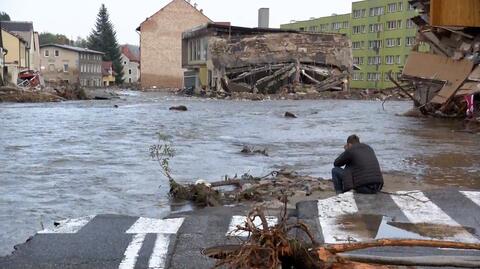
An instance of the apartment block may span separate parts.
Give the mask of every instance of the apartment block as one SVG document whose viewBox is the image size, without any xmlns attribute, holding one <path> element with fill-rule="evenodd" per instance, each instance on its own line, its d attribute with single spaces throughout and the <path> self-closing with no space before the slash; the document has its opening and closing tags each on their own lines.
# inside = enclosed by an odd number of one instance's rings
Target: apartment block
<svg viewBox="0 0 480 269">
<path fill-rule="evenodd" d="M 383 89 L 395 86 L 388 79 L 388 72 L 392 71 L 395 76 L 399 75 L 411 50 L 415 45 L 415 38 L 417 30 L 416 26 L 410 19 L 418 14 L 409 4 L 407 0 L 367 0 L 352 3 L 352 13 L 348 14 L 331 16 L 281 25 L 281 28 L 317 32 L 338 32 L 346 34 L 351 40 L 353 53 L 353 62 L 360 70 L 354 71 L 351 80 L 351 88 L 372 89 Z M 340 21 L 344 25 L 348 25 L 348 28 L 335 29 Z M 335 28 L 321 26 L 326 23 L 335 24 Z M 429 50 L 426 46 L 422 45 L 420 50 Z"/>
</svg>

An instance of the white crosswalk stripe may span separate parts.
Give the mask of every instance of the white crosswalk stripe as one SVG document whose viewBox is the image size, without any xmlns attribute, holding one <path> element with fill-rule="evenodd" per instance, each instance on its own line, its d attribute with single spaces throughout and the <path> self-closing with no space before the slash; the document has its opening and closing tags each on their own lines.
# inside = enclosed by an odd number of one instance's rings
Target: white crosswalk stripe
<svg viewBox="0 0 480 269">
<path fill-rule="evenodd" d="M 337 196 L 322 200 L 319 200 L 318 204 L 319 220 L 325 243 L 333 243 L 341 241 L 347 241 L 354 240 L 359 241 L 363 239 L 359 235 L 347 234 L 340 223 L 338 223 L 338 217 L 345 215 L 349 215 L 358 213 L 358 208 L 352 192 L 348 192 Z"/>
<path fill-rule="evenodd" d="M 353 225 L 342 220 L 347 216 L 361 216 L 363 212 L 359 212 L 353 192 L 348 192 L 337 196 L 318 201 L 318 217 L 325 243 L 333 243 L 353 241 L 364 241 L 368 240 L 388 237 L 387 233 L 380 233 L 380 231 L 386 227 L 379 227 L 377 236 L 361 231 L 362 227 L 350 230 L 345 228 L 349 225 Z M 399 195 L 389 195 L 396 205 L 407 218 L 410 224 L 422 224 L 443 225 L 452 227 L 456 227 L 454 232 L 441 240 L 446 240 L 466 242 L 479 242 L 478 238 L 470 233 L 428 198 L 426 195 L 419 191 L 412 192 L 398 192 Z M 480 206 L 480 192 L 461 192 L 475 203 Z M 404 232 L 395 234 L 401 234 L 402 238 L 422 238 L 433 239 L 415 233 L 402 230 Z M 400 232 L 401 230 L 393 226 L 389 226 L 388 230 Z M 385 219 L 378 225 L 382 226 L 386 223 Z"/>
<path fill-rule="evenodd" d="M 399 207 L 412 224 L 422 224 L 424 223 L 446 225 L 456 227 L 461 227 L 461 225 L 454 220 L 439 207 L 431 201 L 421 192 L 408 192 L 408 196 L 393 195 L 391 196 L 393 200 Z M 446 240 L 450 240 L 468 242 L 477 242 L 477 239 L 465 229 L 461 229 L 459 232 L 451 237 L 443 238 Z M 404 194 L 407 192 L 399 192 L 399 194 Z"/>
<path fill-rule="evenodd" d="M 176 234 L 183 223 L 184 219 L 185 218 L 163 219 L 140 218 L 125 232 L 128 234 L 134 234 L 134 235 L 124 254 L 124 257 L 118 269 L 132 269 L 135 267 L 137 258 L 144 241 L 146 234 L 156 234 L 157 237 L 154 245 L 152 254 L 149 260 L 149 269 L 163 269 L 165 266 L 168 249 L 170 242 L 170 234 Z"/>
<path fill-rule="evenodd" d="M 245 231 L 237 231 L 237 226 L 243 226 L 247 218 L 247 216 L 242 216 L 234 215 L 236 216 L 232 216 L 226 236 L 247 237 L 249 236 L 249 233 Z M 273 216 L 266 216 L 267 223 L 269 227 L 272 227 L 276 225 L 278 221 L 278 218 Z M 261 226 L 261 221 L 258 217 L 254 219 L 254 224 L 257 228 Z"/>
<path fill-rule="evenodd" d="M 459 192 L 461 193 L 476 204 L 480 207 L 480 192 L 468 191 L 463 191 Z"/>
</svg>

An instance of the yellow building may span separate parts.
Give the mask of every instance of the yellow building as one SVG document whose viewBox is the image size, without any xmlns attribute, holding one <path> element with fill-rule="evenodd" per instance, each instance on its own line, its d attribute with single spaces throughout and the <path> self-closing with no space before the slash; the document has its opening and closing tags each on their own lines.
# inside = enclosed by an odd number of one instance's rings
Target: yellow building
<svg viewBox="0 0 480 269">
<path fill-rule="evenodd" d="M 19 36 L 3 29 L 1 29 L 2 38 L 3 42 L 3 47 L 7 52 L 4 60 L 4 64 L 7 68 L 7 77 L 4 79 L 8 82 L 16 84 L 17 77 L 19 72 L 25 69 L 28 69 L 29 57 L 29 52 L 27 48 L 26 41 Z"/>
<path fill-rule="evenodd" d="M 107 87 L 115 84 L 115 73 L 113 70 L 112 62 L 110 61 L 106 61 L 102 62 L 102 76 L 103 86 Z"/>
</svg>

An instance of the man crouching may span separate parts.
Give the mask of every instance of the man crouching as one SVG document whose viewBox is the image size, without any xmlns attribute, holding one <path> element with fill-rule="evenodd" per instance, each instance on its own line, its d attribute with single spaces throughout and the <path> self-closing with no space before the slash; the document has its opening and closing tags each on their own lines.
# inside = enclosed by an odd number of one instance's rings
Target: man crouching
<svg viewBox="0 0 480 269">
<path fill-rule="evenodd" d="M 358 135 L 352 135 L 347 138 L 347 143 L 344 147 L 345 151 L 335 160 L 334 165 L 335 166 L 332 170 L 332 177 L 335 190 L 337 194 L 343 193 L 354 189 L 356 192 L 366 194 L 374 194 L 380 191 L 383 186 L 383 178 L 379 163 L 373 149 L 369 146 L 360 142 Z M 340 168 L 344 166 L 346 168 Z"/>
</svg>

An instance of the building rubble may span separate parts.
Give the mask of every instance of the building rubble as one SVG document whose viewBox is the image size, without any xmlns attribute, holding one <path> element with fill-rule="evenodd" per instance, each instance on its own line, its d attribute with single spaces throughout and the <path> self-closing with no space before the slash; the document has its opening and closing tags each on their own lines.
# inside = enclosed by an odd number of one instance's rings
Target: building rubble
<svg viewBox="0 0 480 269">
<path fill-rule="evenodd" d="M 480 121 L 480 65 L 480 24 L 472 22 L 468 14 L 468 5 L 454 5 L 454 1 L 418 0 L 413 0 L 409 3 L 420 12 L 419 16 L 413 18 L 412 20 L 419 28 L 417 35 L 417 43 L 416 48 L 409 56 L 403 71 L 400 84 L 396 83 L 402 89 L 414 89 L 416 93 L 413 97 L 415 105 L 424 114 L 452 118 L 466 118 L 472 121 Z M 431 48 L 429 53 L 420 52 L 419 48 L 421 43 L 425 43 Z M 456 12 L 465 12 L 465 19 L 452 15 Z"/>
<path fill-rule="evenodd" d="M 285 89 L 289 92 L 294 92 L 298 86 L 309 85 L 317 92 L 332 90 L 340 91 L 347 90 L 350 75 L 353 68 L 351 46 L 347 37 L 339 34 L 309 33 L 288 30 L 238 27 L 218 24 L 207 24 L 183 33 L 183 66 L 189 70 L 185 75 L 185 88 L 228 94 L 236 93 L 275 94 Z"/>
</svg>

